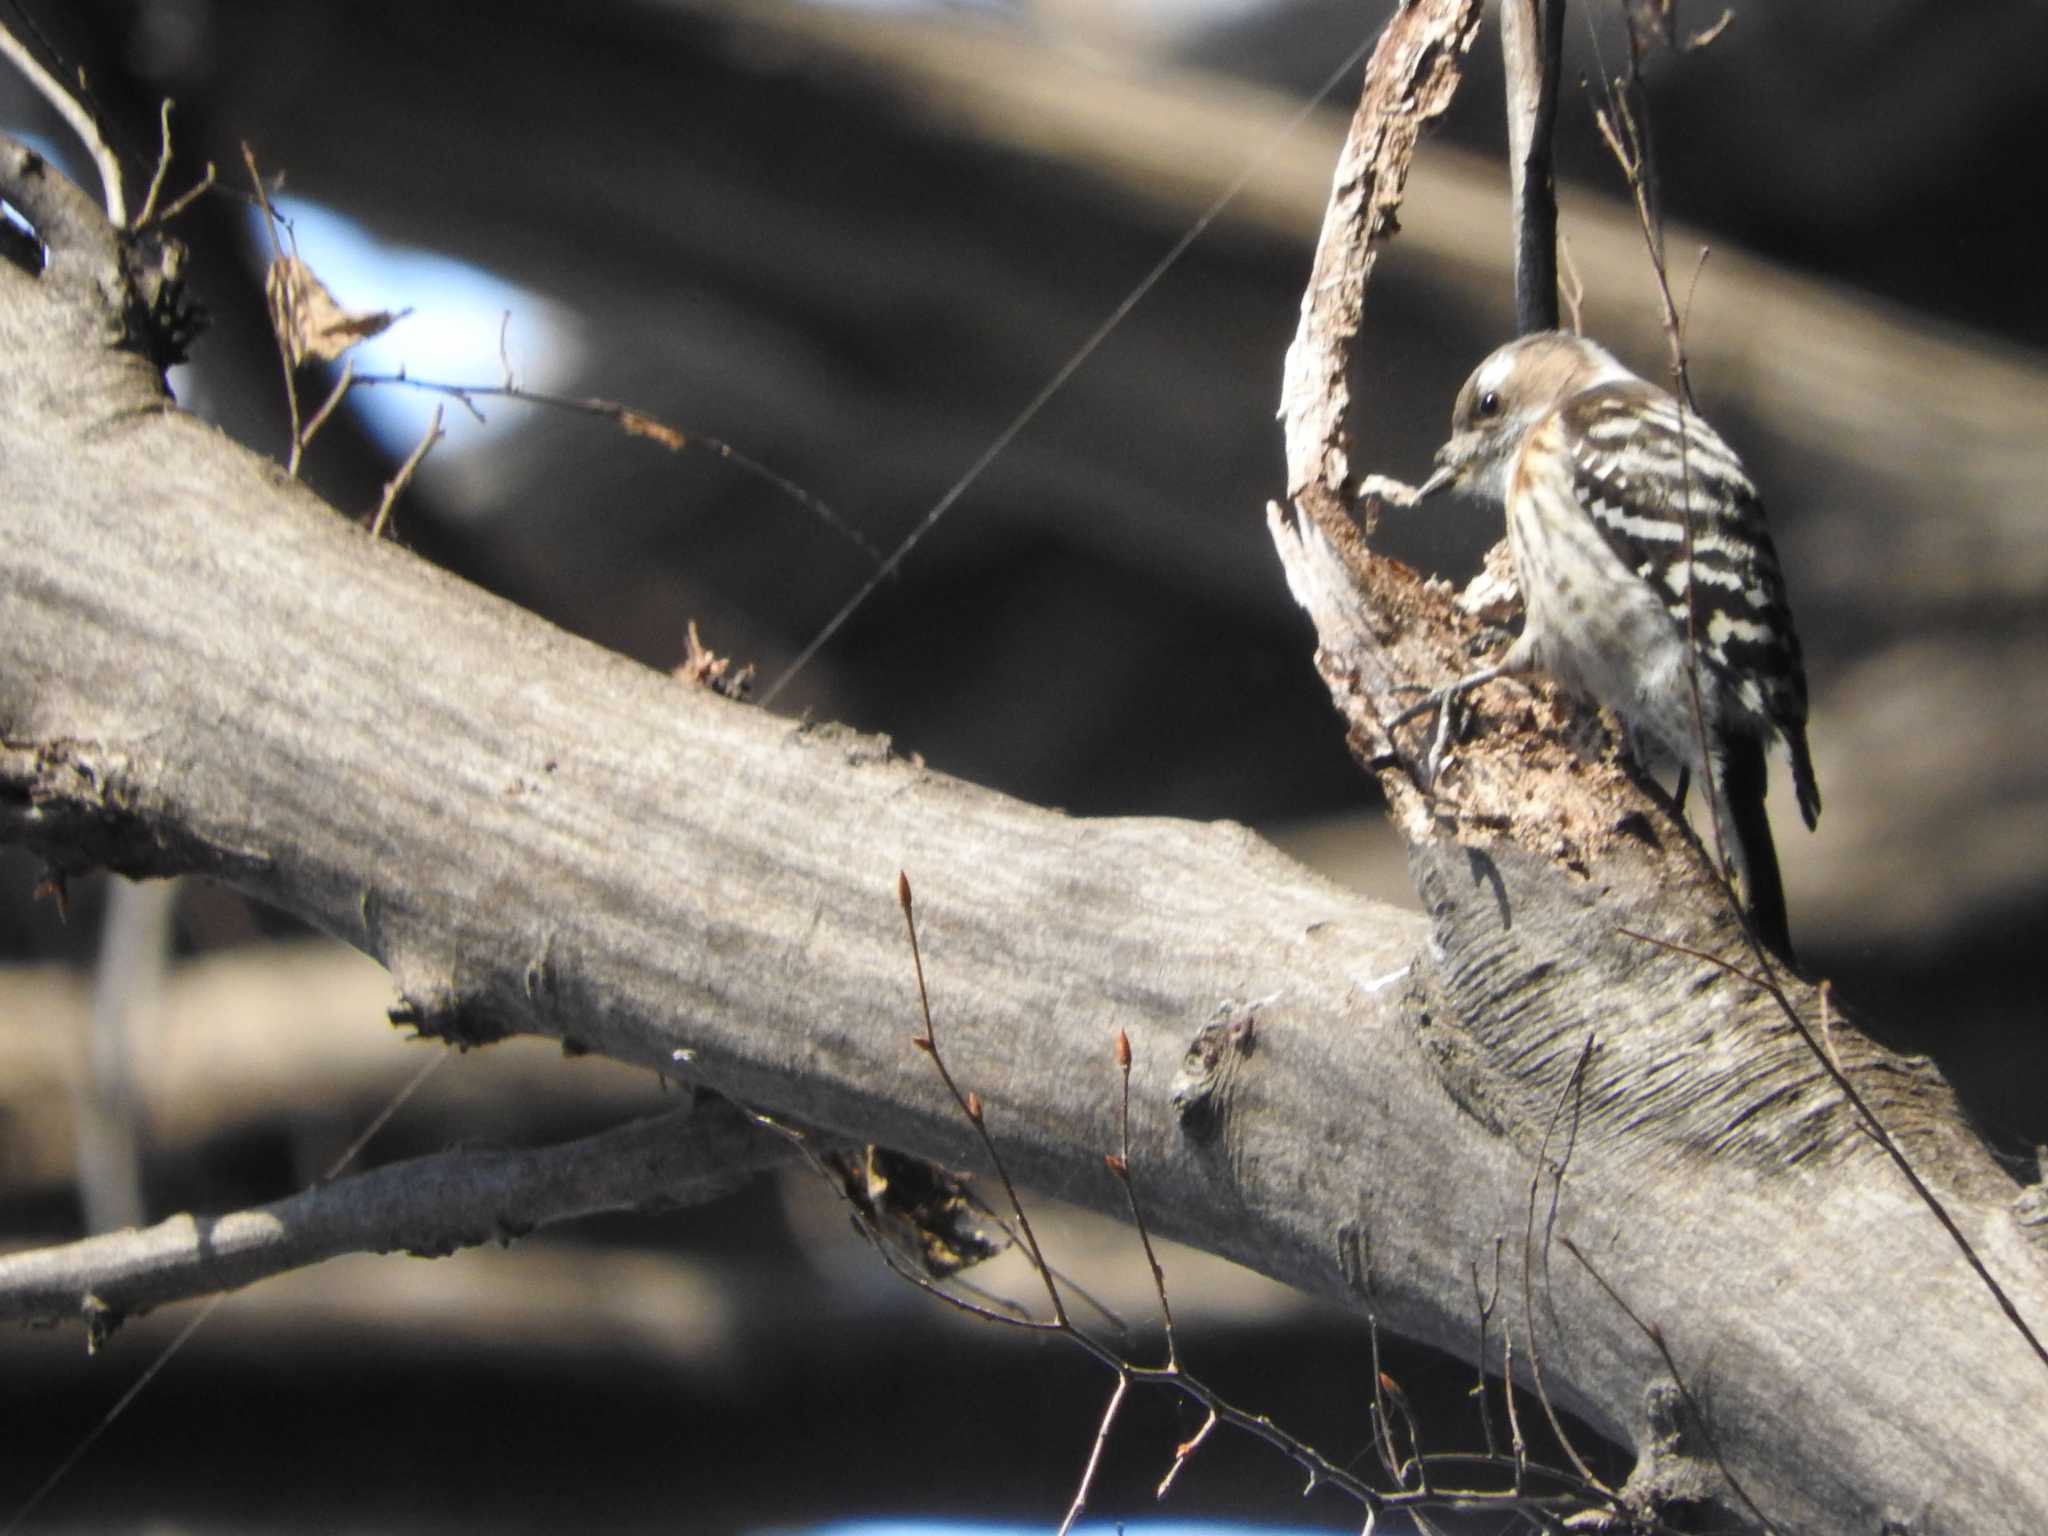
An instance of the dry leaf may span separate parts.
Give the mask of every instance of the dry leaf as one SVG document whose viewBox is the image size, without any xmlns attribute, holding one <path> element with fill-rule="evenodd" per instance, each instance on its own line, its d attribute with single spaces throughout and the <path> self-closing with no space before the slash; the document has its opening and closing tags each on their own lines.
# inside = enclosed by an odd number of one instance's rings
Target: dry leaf
<svg viewBox="0 0 2048 1536">
<path fill-rule="evenodd" d="M 648 437 L 673 450 L 681 450 L 686 444 L 685 433 L 656 419 L 629 408 L 620 408 L 618 419 L 622 427 L 630 434 Z"/>
<path fill-rule="evenodd" d="M 745 700 L 755 680 L 755 667 L 750 663 L 734 671 L 729 658 L 717 656 L 702 643 L 695 620 L 688 622 L 686 635 L 687 653 L 683 662 L 673 669 L 673 675 L 681 680 L 709 688 L 722 696 L 736 700 Z"/>
<path fill-rule="evenodd" d="M 833 1153 L 824 1160 L 837 1175 L 842 1192 L 878 1234 L 911 1254 L 927 1276 L 941 1280 L 997 1255 L 1009 1246 L 1008 1236 L 983 1230 L 981 1213 L 963 1179 L 927 1163 L 871 1145 L 859 1153 Z"/>
<path fill-rule="evenodd" d="M 332 361 L 362 341 L 377 335 L 412 312 L 408 309 L 399 311 L 348 312 L 341 307 L 307 264 L 295 256 L 280 256 L 273 261 L 265 280 L 273 327 L 296 367 L 311 359 Z"/>
</svg>

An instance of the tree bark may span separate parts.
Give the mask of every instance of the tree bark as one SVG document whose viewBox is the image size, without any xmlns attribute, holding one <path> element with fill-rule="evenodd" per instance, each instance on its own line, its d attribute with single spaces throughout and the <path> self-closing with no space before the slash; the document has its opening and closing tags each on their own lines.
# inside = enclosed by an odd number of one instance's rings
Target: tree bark
<svg viewBox="0 0 2048 1536">
<path fill-rule="evenodd" d="M 1524 1149 L 1533 1170 L 1522 1258 L 1526 1299 L 1540 1291 L 1549 1317 L 1523 1315 L 1537 1342 L 1603 1377 L 1608 1408 L 1640 1406 L 1634 1488 L 1651 1499 L 1707 1500 L 1722 1518 L 1914 1529 L 2024 1528 L 2039 1517 L 2044 1484 L 2018 1466 L 2047 1421 L 2048 1359 L 2036 1338 L 2000 1307 L 2040 1319 L 2044 1268 L 2038 1190 L 2016 1207 L 2011 1182 L 1961 1122 L 1952 1095 L 1929 1064 L 1881 1049 L 1831 1012 L 1822 991 L 1772 964 L 1744 935 L 1725 890 L 1673 806 L 1608 746 L 1592 758 L 1570 745 L 1602 734 L 1585 712 L 1543 688 L 1491 687 L 1481 697 L 1503 699 L 1439 769 L 1429 761 L 1434 715 L 1404 724 L 1413 684 L 1437 686 L 1472 670 L 1478 626 L 1442 587 L 1366 546 L 1381 501 L 1413 502 L 1392 483 L 1355 469 L 1351 441 L 1356 346 L 1377 242 L 1393 230 L 1419 125 L 1445 110 L 1478 8 L 1448 0 L 1408 8 L 1388 27 L 1337 170 L 1281 403 L 1291 503 L 1268 514 L 1291 590 L 1316 623 L 1319 664 L 1360 760 L 1378 773 L 1432 923 L 1435 964 L 1412 1023 L 1435 1041 L 1440 1082 L 1468 1113 Z M 1920 1391 L 1895 1346 L 1955 1360 L 1934 1293 L 1975 1316 L 1991 1359 L 2029 1403 L 1988 1461 L 2003 1461 L 2001 1492 L 1981 1505 L 1958 1491 L 1990 1466 L 1927 1468 L 1900 1481 L 1898 1450 L 1869 1431 Z M 1956 1241 L 1886 1162 L 1843 1086 L 1851 1083 L 1958 1224 Z M 1575 1261 L 1569 1283 L 1596 1313 L 1602 1297 L 1626 1321 L 1597 1347 L 1576 1333 L 1582 1317 L 1557 1299 L 1567 1283 L 1549 1242 L 1557 1238 Z M 1929 1245 L 1845 1263 L 1859 1229 Z M 2005 1284 L 1997 1299 L 1964 1262 L 1965 1239 Z M 1689 1355 L 1713 1374 L 1712 1405 L 1684 1384 Z M 1542 1343 L 1548 1322 L 1572 1316 L 1570 1345 Z M 1533 1210 L 1546 1178 L 1560 1202 Z"/>
<path fill-rule="evenodd" d="M 1781 1528 L 2033 1531 L 2048 1517 L 2048 1471 L 2033 1452 L 2048 1416 L 2048 1379 L 1765 996 L 1710 964 L 1627 937 L 1626 927 L 1739 957 L 1721 898 L 1680 826 L 1610 760 L 1587 762 L 1529 724 L 1567 718 L 1545 697 L 1463 749 L 1454 803 L 1421 792 L 1365 688 L 1450 669 L 1455 616 L 1413 575 L 1375 566 L 1317 478 L 1296 485 L 1308 513 L 1274 519 L 1291 582 L 1318 622 L 1322 664 L 1412 843 L 1428 920 L 1366 902 L 1308 874 L 1235 825 L 1065 818 L 950 779 L 846 729 L 776 718 L 611 656 L 366 536 L 269 463 L 177 411 L 138 352 L 115 246 L 47 176 L 10 151 L 4 189 L 53 247 L 41 278 L 0 267 L 0 833 L 38 850 L 55 871 L 195 872 L 226 880 L 363 948 L 391 969 L 403 1021 L 464 1046 L 537 1033 L 669 1074 L 773 1114 L 973 1167 L 977 1140 L 910 1040 L 922 1027 L 894 882 L 913 881 L 939 1041 L 1021 1182 L 1113 1212 L 1117 1031 L 1133 1045 L 1131 1171 L 1149 1218 L 1163 1231 L 1369 1311 L 1384 1326 L 1500 1365 L 1504 1331 L 1519 1375 L 1642 1454 L 1637 1487 L 1735 1508 L 1717 1460 Z M 2028 1316 L 2048 1316 L 2048 1265 L 2014 1210 L 2015 1187 L 1956 1120 L 1939 1079 L 1837 1024 L 1832 1043 Z M 1426 0 L 1396 17 L 1387 48 L 1469 27 L 1477 7 Z M 1663 1349 L 1613 1298 L 1657 1330 L 1704 1420 L 1679 1409 Z M 1488 1335 L 1475 1298 L 1499 1267 L 1501 1302 Z"/>
</svg>

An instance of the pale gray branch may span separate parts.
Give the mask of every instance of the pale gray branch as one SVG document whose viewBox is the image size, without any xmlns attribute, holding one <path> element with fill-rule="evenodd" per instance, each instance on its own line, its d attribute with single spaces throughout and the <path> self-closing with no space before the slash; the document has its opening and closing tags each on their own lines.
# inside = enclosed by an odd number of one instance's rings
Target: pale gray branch
<svg viewBox="0 0 2048 1536">
<path fill-rule="evenodd" d="M 121 166 L 85 102 L 51 75 L 33 53 L 4 21 L 0 21 L 0 52 L 65 121 L 91 159 L 101 181 L 107 222 L 116 230 L 128 224 Z"/>
<path fill-rule="evenodd" d="M 217 1216 L 180 1215 L 154 1225 L 0 1258 L 0 1320 L 38 1324 L 81 1320 L 94 1344 L 128 1318 L 174 1301 L 238 1288 L 263 1278 L 354 1252 L 401 1252 L 436 1257 L 487 1242 L 505 1243 L 545 1226 L 604 1212 L 697 1204 L 730 1192 L 756 1173 L 792 1161 L 790 1146 L 726 1104 L 709 1101 L 557 1146 L 501 1150 L 470 1149 L 425 1156 L 326 1183 L 258 1208 Z"/>
</svg>

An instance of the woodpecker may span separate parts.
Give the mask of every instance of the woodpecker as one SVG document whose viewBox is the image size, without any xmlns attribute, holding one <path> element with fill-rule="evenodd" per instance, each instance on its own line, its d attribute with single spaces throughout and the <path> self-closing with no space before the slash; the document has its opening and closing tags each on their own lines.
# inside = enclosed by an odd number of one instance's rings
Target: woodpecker
<svg viewBox="0 0 2048 1536">
<path fill-rule="evenodd" d="M 1806 737 L 1807 695 L 1801 653 L 1758 492 L 1733 451 L 1694 411 L 1583 337 L 1543 331 L 1496 349 L 1468 378 L 1454 403 L 1452 432 L 1420 494 L 1457 490 L 1501 506 L 1525 608 L 1524 628 L 1499 665 L 1452 685 L 1454 693 L 1496 676 L 1539 670 L 1616 714 L 1638 759 L 1651 768 L 1677 766 L 1681 789 L 1694 774 L 1710 785 L 1719 844 L 1757 937 L 1789 961 L 1791 951 L 1783 891 L 1765 807 L 1767 746 L 1780 739 L 1788 749 L 1799 810 L 1810 829 L 1818 822 L 1820 799 Z"/>
</svg>

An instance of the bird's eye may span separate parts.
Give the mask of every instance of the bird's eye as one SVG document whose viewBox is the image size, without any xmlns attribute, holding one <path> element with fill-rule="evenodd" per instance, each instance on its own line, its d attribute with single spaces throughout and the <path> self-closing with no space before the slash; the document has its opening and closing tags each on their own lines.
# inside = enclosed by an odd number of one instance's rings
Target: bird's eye
<svg viewBox="0 0 2048 1536">
<path fill-rule="evenodd" d="M 1498 392 L 1489 390 L 1482 394 L 1477 401 L 1476 414 L 1481 419 L 1488 419 L 1498 415 L 1501 407 L 1501 400 Z"/>
</svg>

